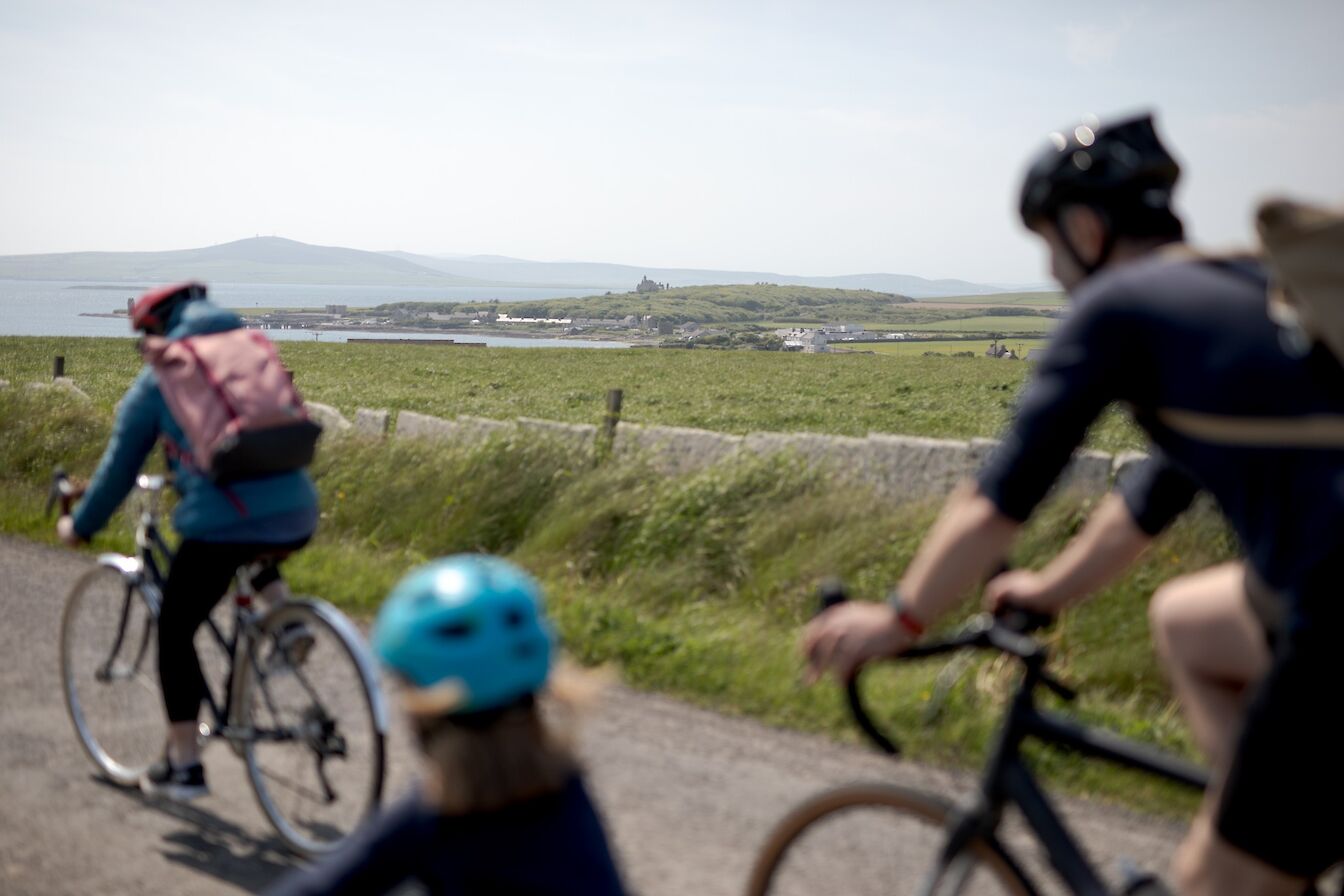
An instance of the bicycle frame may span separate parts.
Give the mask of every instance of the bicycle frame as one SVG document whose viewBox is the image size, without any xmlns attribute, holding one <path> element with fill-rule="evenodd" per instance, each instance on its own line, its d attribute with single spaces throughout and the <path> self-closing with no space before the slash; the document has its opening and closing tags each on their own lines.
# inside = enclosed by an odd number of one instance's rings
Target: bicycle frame
<svg viewBox="0 0 1344 896">
<path fill-rule="evenodd" d="M 135 535 L 137 553 L 134 557 L 113 553 L 98 556 L 98 564 L 117 570 L 128 586 L 127 603 L 122 612 L 120 626 L 108 658 L 117 657 L 123 643 L 130 606 L 136 590 L 144 595 L 150 615 L 156 624 L 161 611 L 165 576 L 158 558 L 171 559 L 172 553 L 159 530 L 152 511 L 146 510 L 142 516 Z M 227 658 L 230 667 L 228 679 L 230 683 L 221 708 L 210 688 L 206 688 L 205 701 L 215 722 L 214 731 L 223 728 L 231 708 L 236 657 L 244 620 L 238 606 L 235 616 L 239 623 L 232 639 L 226 637 L 212 619 L 207 617 L 206 626 Z M 133 665 L 137 668 L 143 660 L 147 645 L 142 645 Z"/>
<path fill-rule="evenodd" d="M 1034 777 L 1021 754 L 1021 744 L 1029 738 L 1143 772 L 1196 789 L 1207 787 L 1208 772 L 1196 765 L 1106 731 L 1078 723 L 1068 717 L 1039 710 L 1035 703 L 1035 692 L 1040 676 L 1039 670 L 1029 667 L 1014 697 L 1009 713 L 994 745 L 981 784 L 978 802 L 957 821 L 945 849 L 945 859 L 955 856 L 974 834 L 993 835 L 1005 806 L 1016 805 L 1045 848 L 1052 866 L 1071 891 L 1079 896 L 1109 896 L 1110 893 Z"/>
<path fill-rule="evenodd" d="M 238 661 L 242 650 L 251 650 L 256 643 L 261 617 L 250 608 L 251 588 L 246 576 L 238 575 L 233 591 L 235 627 L 230 636 L 226 636 L 212 618 L 206 617 L 205 625 L 226 658 L 229 667 L 222 701 L 217 700 L 207 681 L 204 699 L 214 724 L 201 724 L 202 736 L 221 737 L 234 743 L 251 740 L 283 740 L 298 736 L 293 732 L 250 729 L 233 724 L 239 679 L 245 665 Z M 117 570 L 129 586 L 118 632 L 109 655 L 109 663 L 121 651 L 131 601 L 136 589 L 145 596 L 149 613 L 156 623 L 161 609 L 165 577 L 159 558 L 169 561 L 173 554 L 157 527 L 155 502 L 142 513 L 136 533 L 137 556 L 132 557 L 112 553 L 100 555 L 97 563 Z M 355 654 L 355 661 L 366 690 L 372 696 L 374 721 L 379 731 L 386 734 L 390 723 L 390 714 L 378 683 L 376 671 L 361 654 Z M 358 633 L 346 618 L 321 601 L 305 601 L 311 610 L 350 642 L 359 641 Z M 148 644 L 142 644 L 133 664 L 137 669 L 144 658 Z M 299 675 L 303 687 L 316 699 L 314 689 Z M 264 699 L 270 700 L 263 683 L 262 690 Z"/>
<path fill-rule="evenodd" d="M 1058 876 L 1077 896 L 1111 896 L 1107 888 L 1032 773 L 1022 754 L 1022 744 L 1029 739 L 1159 777 L 1200 791 L 1208 786 L 1208 773 L 1199 766 L 1102 729 L 1083 724 L 1065 715 L 1039 710 L 1035 694 L 1043 687 L 1070 701 L 1077 694 L 1045 671 L 1046 651 L 1024 633 L 1048 621 L 1018 612 L 1005 622 L 984 616 L 948 639 L 915 646 L 903 655 L 908 659 L 926 658 L 969 649 L 993 649 L 1020 660 L 1024 670 L 1003 720 L 996 732 L 975 799 L 953 814 L 938 867 L 953 869 L 959 857 L 976 836 L 997 845 L 996 833 L 1005 807 L 1016 806 L 1037 836 Z M 861 730 L 883 751 L 895 756 L 900 747 L 874 724 L 865 707 L 855 679 L 846 685 L 850 711 Z M 1020 880 L 1034 893 L 1037 889 L 1023 869 L 1004 853 Z M 836 591 L 827 605 L 847 599 Z"/>
</svg>

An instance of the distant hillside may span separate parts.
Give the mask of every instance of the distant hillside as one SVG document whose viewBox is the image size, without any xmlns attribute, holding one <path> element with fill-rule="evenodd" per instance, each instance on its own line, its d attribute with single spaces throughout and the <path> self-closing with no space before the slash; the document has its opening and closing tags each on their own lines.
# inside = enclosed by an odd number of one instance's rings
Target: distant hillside
<svg viewBox="0 0 1344 896">
<path fill-rule="evenodd" d="M 826 277 L 808 277 L 773 273 L 648 267 L 584 262 L 535 262 L 501 256 L 438 257 L 312 245 L 278 237 L 256 237 L 204 248 L 157 252 L 87 252 L 0 256 L 0 279 L 36 279 L 131 283 L 156 283 L 187 279 L 241 283 L 413 286 L 546 287 L 557 289 L 604 289 L 625 292 L 646 277 L 676 287 L 767 283 L 776 285 L 872 291 L 918 298 L 999 294 L 1004 289 L 957 280 L 930 280 L 908 275 L 879 273 Z"/>
<path fill-rule="evenodd" d="M 490 255 L 446 258 L 389 251 L 390 256 L 458 276 L 477 277 L 497 282 L 521 285 L 536 285 L 629 290 L 644 277 L 676 287 L 706 285 L 727 285 L 765 283 L 841 289 L 865 289 L 920 298 L 976 294 L 989 295 L 1005 291 L 1001 288 L 956 280 L 931 280 L 909 275 L 879 273 L 824 277 L 811 277 L 773 273 L 649 267 L 587 262 L 536 262 Z"/>
<path fill-rule="evenodd" d="M 910 297 L 864 290 L 823 289 L 803 286 L 747 285 L 734 284 L 675 288 L 648 294 L 625 293 L 575 298 L 510 303 L 505 309 L 510 316 L 552 318 L 622 318 L 628 315 L 650 315 L 674 323 L 696 322 L 706 324 L 761 322 L 874 322 L 892 319 L 899 308 L 914 301 Z M 399 308 L 427 312 L 444 312 L 485 309 L 489 303 L 397 303 L 380 306 L 378 312 Z M 933 313 L 935 320 L 946 316 Z"/>
<path fill-rule="evenodd" d="M 0 256 L 0 278 L 155 283 L 191 279 L 240 283 L 449 286 L 483 286 L 482 281 L 435 270 L 382 253 L 336 247 L 315 246 L 277 237 L 258 237 L 197 249 L 156 252 L 87 252 L 32 255 Z"/>
</svg>

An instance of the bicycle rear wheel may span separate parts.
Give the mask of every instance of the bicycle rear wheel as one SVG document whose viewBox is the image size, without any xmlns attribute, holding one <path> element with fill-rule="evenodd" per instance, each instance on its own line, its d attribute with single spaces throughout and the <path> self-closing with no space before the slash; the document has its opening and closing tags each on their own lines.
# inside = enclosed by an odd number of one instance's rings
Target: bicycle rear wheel
<svg viewBox="0 0 1344 896">
<path fill-rule="evenodd" d="M 311 856 L 332 850 L 376 809 L 383 787 L 385 710 L 372 684 L 364 649 L 344 617 L 324 605 L 297 600 L 277 607 L 262 620 L 260 635 L 249 646 L 238 694 L 235 726 L 248 731 L 243 750 L 249 778 L 261 807 L 283 840 L 297 852 Z M 294 650 L 295 636 L 307 642 L 302 657 Z"/>
<path fill-rule="evenodd" d="M 163 751 L 164 711 L 157 675 L 156 622 L 146 597 L 115 568 L 101 565 L 90 570 L 75 584 L 66 602 L 61 631 L 61 664 L 64 696 L 69 714 L 84 750 L 97 767 L 114 782 L 131 786 Z"/>
<path fill-rule="evenodd" d="M 748 896 L 802 896 L 806 894 L 828 893 L 862 896 L 1031 896 L 1033 889 L 998 845 L 976 838 L 948 862 L 942 857 L 951 810 L 950 805 L 930 796 L 890 785 L 853 785 L 820 794 L 793 810 L 775 827 L 758 856 L 747 889 Z"/>
</svg>

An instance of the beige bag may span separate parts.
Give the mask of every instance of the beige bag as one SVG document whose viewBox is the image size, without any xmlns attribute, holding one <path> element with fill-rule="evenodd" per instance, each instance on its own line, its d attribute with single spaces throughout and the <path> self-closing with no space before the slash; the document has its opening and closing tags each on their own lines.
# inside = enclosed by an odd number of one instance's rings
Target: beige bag
<svg viewBox="0 0 1344 896">
<path fill-rule="evenodd" d="M 1264 201 L 1257 212 L 1256 221 L 1271 277 L 1268 299 L 1269 315 L 1277 324 L 1301 334 L 1304 346 L 1319 340 L 1344 364 L 1344 212 L 1282 199 Z M 1201 441 L 1242 446 L 1272 446 L 1327 449 L 1344 448 L 1344 416 L 1333 414 L 1259 418 L 1225 416 L 1178 409 L 1158 409 L 1157 417 L 1174 430 Z"/>
<path fill-rule="evenodd" d="M 1257 227 L 1273 279 L 1269 295 L 1270 315 L 1279 325 L 1298 329 L 1310 339 L 1322 342 L 1344 363 L 1344 212 L 1282 199 L 1273 199 L 1263 203 L 1257 211 Z"/>
</svg>

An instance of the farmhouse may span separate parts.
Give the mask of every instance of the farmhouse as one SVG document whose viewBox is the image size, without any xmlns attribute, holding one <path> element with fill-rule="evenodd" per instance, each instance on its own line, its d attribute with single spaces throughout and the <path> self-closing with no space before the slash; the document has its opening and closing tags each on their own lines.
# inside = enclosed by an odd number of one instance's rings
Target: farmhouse
<svg viewBox="0 0 1344 896">
<path fill-rule="evenodd" d="M 813 353 L 827 352 L 828 337 L 824 330 L 794 328 L 776 330 L 775 334 L 783 338 L 783 345 L 785 349 Z"/>
</svg>

